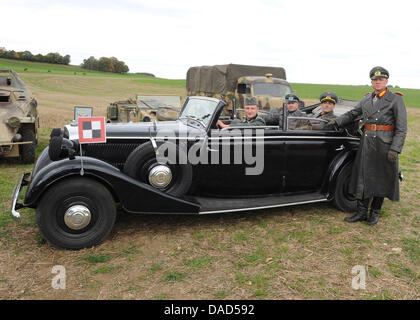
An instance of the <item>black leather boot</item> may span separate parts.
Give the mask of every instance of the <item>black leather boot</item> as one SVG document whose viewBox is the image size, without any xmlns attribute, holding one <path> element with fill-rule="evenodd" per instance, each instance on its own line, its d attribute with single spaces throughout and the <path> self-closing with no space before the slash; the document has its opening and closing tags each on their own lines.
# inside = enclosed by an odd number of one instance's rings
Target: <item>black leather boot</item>
<svg viewBox="0 0 420 320">
<path fill-rule="evenodd" d="M 369 219 L 368 217 L 367 222 L 369 225 L 373 225 L 377 224 L 380 215 L 379 214 L 381 208 L 384 200 L 384 198 L 380 197 L 374 197 L 372 201 L 371 209 Z"/>
<path fill-rule="evenodd" d="M 344 220 L 347 222 L 352 222 L 365 221 L 367 218 L 367 214 L 369 203 L 369 198 L 365 199 L 362 200 L 358 199 L 357 200 L 357 213 L 354 215 L 350 217 L 345 218 Z"/>
</svg>

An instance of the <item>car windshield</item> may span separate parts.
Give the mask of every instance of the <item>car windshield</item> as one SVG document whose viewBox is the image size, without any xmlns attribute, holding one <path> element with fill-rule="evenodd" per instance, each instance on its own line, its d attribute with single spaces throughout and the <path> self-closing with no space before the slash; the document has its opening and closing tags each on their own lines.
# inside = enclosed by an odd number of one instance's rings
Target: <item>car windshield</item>
<svg viewBox="0 0 420 320">
<path fill-rule="evenodd" d="M 156 109 L 162 107 L 169 107 L 180 108 L 181 106 L 181 97 L 179 96 L 165 95 L 136 95 L 136 99 L 140 108 L 151 108 Z"/>
<path fill-rule="evenodd" d="M 187 103 L 179 117 L 180 119 L 185 118 L 190 118 L 195 119 L 199 121 L 207 127 L 218 104 L 218 102 L 214 101 L 196 98 L 190 98 Z"/>
<path fill-rule="evenodd" d="M 268 83 L 262 82 L 264 83 L 255 83 L 253 86 L 254 91 L 254 95 L 264 95 L 276 97 L 284 97 L 288 94 L 292 92 L 289 86 L 279 83 Z"/>
</svg>

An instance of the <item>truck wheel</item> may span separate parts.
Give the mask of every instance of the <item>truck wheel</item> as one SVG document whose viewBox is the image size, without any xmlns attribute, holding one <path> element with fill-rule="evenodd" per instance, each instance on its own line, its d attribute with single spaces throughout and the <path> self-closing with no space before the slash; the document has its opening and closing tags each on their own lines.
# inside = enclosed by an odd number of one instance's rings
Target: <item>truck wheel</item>
<svg viewBox="0 0 420 320">
<path fill-rule="evenodd" d="M 36 220 L 39 228 L 42 234 L 50 243 L 56 247 L 66 249 L 78 249 L 87 248 L 101 243 L 104 239 L 111 231 L 116 219 L 116 207 L 112 196 L 108 190 L 100 183 L 91 179 L 78 177 L 66 179 L 53 186 L 43 196 L 36 211 Z"/>
<path fill-rule="evenodd" d="M 19 145 L 19 150 L 23 164 L 30 164 L 35 162 L 35 137 L 34 133 L 31 129 L 25 128 L 23 128 L 20 132 L 22 136 L 24 142 L 30 141 L 33 143 L 29 144 L 25 144 Z"/>
<path fill-rule="evenodd" d="M 168 193 L 174 196 L 179 196 L 187 193 L 192 183 L 193 172 L 191 164 L 161 164 L 157 161 L 155 152 L 151 143 L 150 142 L 146 142 L 134 149 L 127 159 L 123 171 L 128 175 L 144 183 L 146 183 L 160 190 Z M 177 154 L 179 152 L 179 148 L 175 146 Z"/>
<path fill-rule="evenodd" d="M 356 211 L 357 207 L 357 203 L 355 197 L 349 193 L 349 186 L 351 178 L 352 167 L 352 163 L 350 162 L 343 167 L 340 172 L 337 178 L 334 194 L 334 198 L 333 202 L 336 207 L 340 210 L 346 212 L 352 212 Z"/>
</svg>

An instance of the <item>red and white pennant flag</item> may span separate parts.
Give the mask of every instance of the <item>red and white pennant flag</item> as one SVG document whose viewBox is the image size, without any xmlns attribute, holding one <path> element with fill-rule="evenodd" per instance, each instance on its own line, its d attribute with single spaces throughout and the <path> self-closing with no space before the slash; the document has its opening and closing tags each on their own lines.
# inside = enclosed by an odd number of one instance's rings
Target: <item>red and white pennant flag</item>
<svg viewBox="0 0 420 320">
<path fill-rule="evenodd" d="M 105 117 L 82 117 L 78 119 L 78 124 L 79 142 L 80 144 L 93 143 L 102 143 L 106 142 Z"/>
</svg>

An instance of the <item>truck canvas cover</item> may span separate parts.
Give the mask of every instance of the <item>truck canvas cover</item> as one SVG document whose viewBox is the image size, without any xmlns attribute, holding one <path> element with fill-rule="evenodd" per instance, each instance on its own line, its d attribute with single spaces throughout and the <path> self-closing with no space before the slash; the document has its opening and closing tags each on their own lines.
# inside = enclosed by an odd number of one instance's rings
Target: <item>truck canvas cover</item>
<svg viewBox="0 0 420 320">
<path fill-rule="evenodd" d="M 187 72 L 187 90 L 190 91 L 214 93 L 224 94 L 235 91 L 237 79 L 245 76 L 264 76 L 268 73 L 272 74 L 272 77 L 286 80 L 286 76 L 285 69 L 281 67 L 276 67 L 254 66 L 248 65 L 228 64 L 226 65 L 205 66 L 191 67 Z"/>
</svg>

